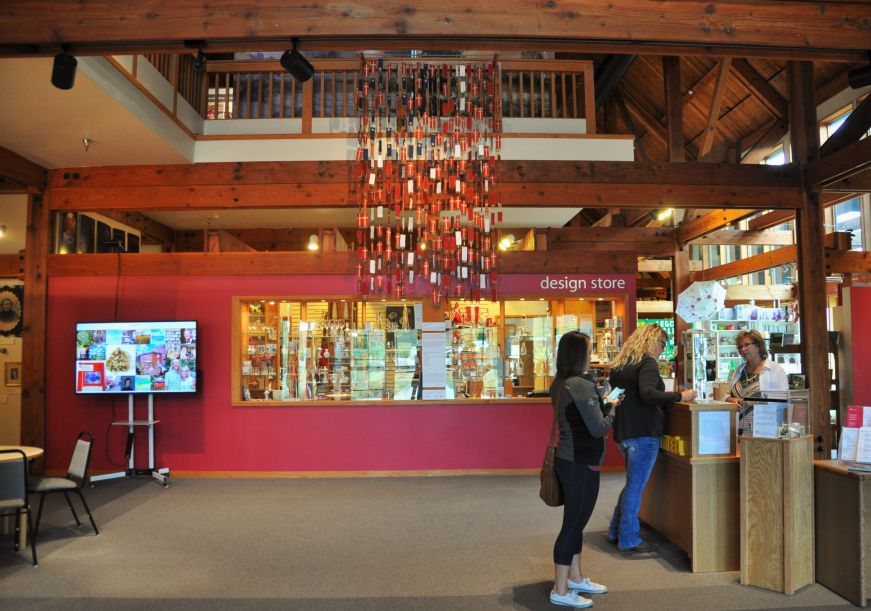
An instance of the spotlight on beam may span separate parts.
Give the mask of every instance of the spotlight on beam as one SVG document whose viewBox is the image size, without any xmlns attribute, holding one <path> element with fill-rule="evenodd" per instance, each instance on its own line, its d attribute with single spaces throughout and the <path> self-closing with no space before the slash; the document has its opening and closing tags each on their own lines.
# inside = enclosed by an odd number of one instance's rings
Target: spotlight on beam
<svg viewBox="0 0 871 611">
<path fill-rule="evenodd" d="M 205 71 L 207 63 L 207 59 L 201 48 L 196 57 L 192 61 L 191 65 L 193 70 L 197 72 L 201 72 Z"/>
<path fill-rule="evenodd" d="M 62 53 L 58 54 L 54 57 L 51 79 L 51 83 L 57 88 L 63 90 L 68 90 L 73 87 L 75 79 L 77 64 L 76 58 L 65 49 Z"/>
<path fill-rule="evenodd" d="M 292 41 L 292 48 L 284 52 L 280 59 L 280 63 L 284 69 L 300 82 L 304 82 L 312 78 L 314 71 L 314 67 L 297 49 L 298 39 L 294 38 Z"/>
</svg>

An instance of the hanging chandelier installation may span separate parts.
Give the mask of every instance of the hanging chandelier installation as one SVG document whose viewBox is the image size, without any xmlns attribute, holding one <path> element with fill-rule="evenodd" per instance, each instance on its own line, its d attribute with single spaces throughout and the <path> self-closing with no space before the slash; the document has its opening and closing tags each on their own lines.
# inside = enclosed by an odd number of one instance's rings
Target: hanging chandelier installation
<svg viewBox="0 0 871 611">
<path fill-rule="evenodd" d="M 496 277 L 497 230 L 502 218 L 495 168 L 501 156 L 502 123 L 500 79 L 498 63 L 446 63 L 390 62 L 363 59 L 356 103 L 360 122 L 356 155 L 358 210 L 357 219 L 358 287 L 360 295 L 381 294 L 396 298 L 410 296 L 417 277 L 429 284 L 434 302 L 461 297 L 478 300 L 486 293 L 495 298 Z"/>
</svg>

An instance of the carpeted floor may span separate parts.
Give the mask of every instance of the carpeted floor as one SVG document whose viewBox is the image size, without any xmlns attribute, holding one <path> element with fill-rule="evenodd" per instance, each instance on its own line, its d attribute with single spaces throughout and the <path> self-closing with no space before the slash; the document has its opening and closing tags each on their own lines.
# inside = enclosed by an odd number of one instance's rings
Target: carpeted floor
<svg viewBox="0 0 871 611">
<path fill-rule="evenodd" d="M 89 527 L 77 529 L 62 497 L 48 498 L 38 545 L 40 567 L 32 569 L 29 552 L 13 552 L 8 535 L 0 541 L 0 609 L 114 610 L 119 609 L 267 610 L 276 609 L 444 610 L 555 609 L 547 600 L 553 574 L 551 552 L 562 511 L 545 507 L 537 497 L 537 478 L 523 476 L 343 479 L 174 479 L 168 490 L 147 479 L 108 481 L 85 491 L 102 532 L 95 538 Z M 596 609 L 696 609 L 853 608 L 847 601 L 816 584 L 791 597 L 738 584 L 738 573 L 691 574 L 687 555 L 665 541 L 658 554 L 627 558 L 604 541 L 610 511 L 622 485 L 623 474 L 604 474 L 600 499 L 586 534 L 583 561 L 585 575 L 608 585 L 612 591 L 595 599 Z"/>
</svg>

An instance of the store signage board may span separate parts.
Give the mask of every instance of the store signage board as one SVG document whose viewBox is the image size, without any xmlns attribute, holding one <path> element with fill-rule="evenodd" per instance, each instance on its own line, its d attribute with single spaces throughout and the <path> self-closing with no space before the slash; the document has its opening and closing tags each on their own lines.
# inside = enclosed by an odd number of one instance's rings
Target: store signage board
<svg viewBox="0 0 871 611">
<path fill-rule="evenodd" d="M 754 405 L 753 418 L 753 428 L 752 426 L 753 437 L 768 438 L 777 438 L 778 434 L 777 412 L 779 407 L 775 404 L 769 403 L 757 403 Z"/>
<path fill-rule="evenodd" d="M 634 296 L 636 288 L 635 274 L 572 274 L 554 273 L 552 274 L 507 274 L 499 276 L 498 285 L 500 292 L 508 294 L 574 296 L 595 295 L 613 295 L 629 293 Z"/>
</svg>

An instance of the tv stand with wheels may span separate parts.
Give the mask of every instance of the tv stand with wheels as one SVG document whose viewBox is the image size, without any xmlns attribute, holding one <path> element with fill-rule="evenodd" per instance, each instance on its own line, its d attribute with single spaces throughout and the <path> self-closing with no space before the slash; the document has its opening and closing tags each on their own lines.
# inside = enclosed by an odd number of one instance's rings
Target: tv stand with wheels
<svg viewBox="0 0 871 611">
<path fill-rule="evenodd" d="M 154 399 L 153 394 L 148 394 L 148 411 L 146 420 L 135 420 L 134 415 L 134 395 L 130 394 L 128 398 L 128 420 L 113 421 L 112 426 L 128 426 L 127 454 L 128 462 L 128 468 L 124 471 L 98 475 L 90 477 L 91 483 L 106 480 L 126 477 L 130 478 L 140 475 L 149 475 L 165 488 L 169 487 L 169 468 L 155 468 L 154 451 L 154 426 L 161 421 L 154 419 Z M 148 439 L 148 469 L 135 469 L 135 427 L 147 427 Z"/>
</svg>

